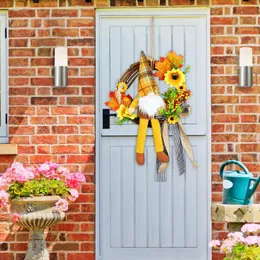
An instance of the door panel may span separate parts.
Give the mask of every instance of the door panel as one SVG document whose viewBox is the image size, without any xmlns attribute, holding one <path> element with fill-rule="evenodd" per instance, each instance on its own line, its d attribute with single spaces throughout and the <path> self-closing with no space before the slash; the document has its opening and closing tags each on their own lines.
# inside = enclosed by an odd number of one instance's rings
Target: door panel
<svg viewBox="0 0 260 260">
<path fill-rule="evenodd" d="M 98 61 L 97 78 L 97 114 L 102 116 L 102 109 L 107 108 L 104 103 L 108 100 L 109 91 L 113 91 L 120 77 L 128 68 L 131 64 L 139 60 L 141 49 L 149 56 L 154 42 L 154 55 L 156 59 L 167 54 L 171 49 L 184 56 L 185 66 L 190 65 L 191 69 L 187 78 L 187 86 L 193 93 L 189 103 L 192 108 L 192 113 L 187 119 L 183 120 L 185 128 L 191 142 L 195 158 L 199 165 L 198 170 L 192 167 L 190 160 L 186 157 L 186 174 L 179 175 L 172 138 L 170 138 L 170 162 L 167 171 L 167 182 L 162 183 L 156 182 L 156 157 L 151 130 L 149 129 L 146 143 L 145 154 L 145 166 L 138 166 L 135 161 L 135 145 L 138 126 L 131 123 L 118 126 L 114 118 L 110 119 L 111 125 L 110 129 L 102 129 L 102 118 L 97 116 L 100 142 L 99 168 L 99 207 L 98 211 L 100 224 L 99 241 L 101 259 L 107 260 L 206 260 L 208 255 L 208 193 L 207 160 L 208 156 L 207 115 L 209 108 L 207 104 L 207 73 L 209 64 L 207 58 L 207 19 L 205 15 L 183 15 L 183 11 L 179 11 L 181 16 L 164 15 L 164 11 L 157 11 L 152 20 L 151 11 L 136 11 L 128 15 L 100 15 L 98 22 L 98 42 L 97 55 Z M 132 96 L 136 96 L 138 80 L 127 90 Z M 169 87 L 162 81 L 158 82 L 161 92 L 165 91 Z M 151 32 L 152 22 L 155 30 Z"/>
<path fill-rule="evenodd" d="M 138 259 L 139 251 L 150 250 L 155 253 L 165 248 L 168 259 L 182 249 L 184 253 L 191 248 L 195 259 L 206 259 L 206 250 L 207 243 L 206 236 L 206 214 L 207 210 L 205 197 L 207 184 L 205 157 L 206 159 L 206 142 L 204 136 L 190 137 L 195 158 L 200 166 L 197 170 L 193 168 L 190 161 L 186 158 L 187 171 L 185 175 L 179 175 L 175 155 L 175 149 L 172 140 L 170 139 L 171 160 L 167 173 L 167 182 L 159 183 L 155 181 L 156 177 L 155 165 L 156 155 L 154 150 L 152 137 L 148 137 L 146 144 L 146 166 L 138 166 L 135 162 L 135 137 L 117 137 L 115 142 L 114 138 L 106 137 L 102 138 L 102 143 L 101 187 L 101 209 L 103 209 L 101 216 L 102 230 L 101 236 L 104 251 L 114 256 L 113 260 L 127 259 L 129 253 L 133 259 Z M 116 258 L 115 256 L 118 252 L 122 253 L 124 258 Z M 203 254 L 205 258 L 195 258 Z"/>
<path fill-rule="evenodd" d="M 154 17 L 154 58 L 158 60 L 161 56 L 165 56 L 170 50 L 174 50 L 178 54 L 184 55 L 184 66 L 192 66 L 187 78 L 187 86 L 192 92 L 191 99 L 187 102 L 192 106 L 191 114 L 187 119 L 183 120 L 186 131 L 188 135 L 206 135 L 206 112 L 207 106 L 206 102 L 207 88 L 207 74 L 204 72 L 207 71 L 206 38 L 206 19 L 201 17 L 197 18 L 176 18 L 172 17 L 166 18 L 158 18 Z M 120 18 L 105 18 L 101 20 L 102 32 L 102 39 L 100 48 L 101 54 L 101 61 L 102 67 L 100 73 L 100 83 L 102 90 L 100 97 L 101 110 L 106 107 L 105 103 L 108 99 L 109 92 L 115 89 L 119 79 L 132 63 L 139 61 L 141 49 L 148 55 L 151 55 L 151 46 L 152 42 L 151 35 L 151 18 L 138 18 L 138 20 L 131 18 L 124 18 L 122 23 Z M 116 118 L 110 118 L 111 125 L 110 129 L 102 129 L 102 136 L 131 135 L 135 136 L 137 132 L 137 126 L 132 123 L 125 124 L 120 127 L 116 124 Z M 133 97 L 137 94 L 137 79 L 127 92 Z M 168 85 L 163 81 L 158 81 L 161 92 L 167 91 Z M 149 129 L 148 135 L 152 134 Z"/>
</svg>

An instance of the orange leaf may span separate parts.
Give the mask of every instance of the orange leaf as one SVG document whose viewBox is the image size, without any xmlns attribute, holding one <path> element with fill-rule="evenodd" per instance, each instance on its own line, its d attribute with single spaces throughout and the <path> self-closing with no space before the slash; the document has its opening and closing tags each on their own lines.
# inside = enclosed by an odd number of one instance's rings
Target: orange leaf
<svg viewBox="0 0 260 260">
<path fill-rule="evenodd" d="M 171 51 L 172 52 L 169 52 L 167 56 L 169 60 L 174 66 L 175 67 L 181 68 L 183 65 L 183 57 L 184 56 L 180 55 L 177 56 L 175 52 Z"/>
<path fill-rule="evenodd" d="M 171 64 L 168 58 L 162 58 L 161 56 L 161 62 L 157 61 L 155 64 L 155 67 L 158 71 L 153 75 L 156 76 L 161 80 L 164 80 L 164 74 L 168 71 L 172 69 Z"/>
<path fill-rule="evenodd" d="M 110 100 L 109 101 L 105 103 L 110 109 L 115 111 L 119 108 L 120 104 L 118 102 L 116 98 L 115 92 L 110 92 L 109 96 L 110 98 Z"/>
</svg>

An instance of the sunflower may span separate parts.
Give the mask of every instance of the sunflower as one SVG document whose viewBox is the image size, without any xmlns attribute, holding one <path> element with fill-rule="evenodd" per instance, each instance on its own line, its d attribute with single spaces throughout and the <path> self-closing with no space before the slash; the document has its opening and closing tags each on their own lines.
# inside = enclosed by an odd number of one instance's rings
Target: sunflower
<svg viewBox="0 0 260 260">
<path fill-rule="evenodd" d="M 178 89 L 182 92 L 186 91 L 186 84 L 184 82 L 181 86 L 180 85 Z"/>
<path fill-rule="evenodd" d="M 177 89 L 179 89 L 185 82 L 185 76 L 183 72 L 179 69 L 173 69 L 169 71 L 165 74 L 165 82 L 171 86 L 173 86 Z"/>
<path fill-rule="evenodd" d="M 119 108 L 116 112 L 117 112 L 117 115 L 121 121 L 122 120 L 125 118 L 131 119 L 132 120 L 136 118 L 138 116 L 135 114 L 131 114 L 130 116 L 128 108 L 122 104 L 121 104 Z"/>
<path fill-rule="evenodd" d="M 120 82 L 117 84 L 117 88 L 120 92 L 124 93 L 128 88 L 127 84 L 124 82 Z"/>
<path fill-rule="evenodd" d="M 167 122 L 168 120 L 168 124 L 173 124 L 177 123 L 179 119 L 176 117 L 172 115 L 173 116 L 168 117 Z"/>
</svg>

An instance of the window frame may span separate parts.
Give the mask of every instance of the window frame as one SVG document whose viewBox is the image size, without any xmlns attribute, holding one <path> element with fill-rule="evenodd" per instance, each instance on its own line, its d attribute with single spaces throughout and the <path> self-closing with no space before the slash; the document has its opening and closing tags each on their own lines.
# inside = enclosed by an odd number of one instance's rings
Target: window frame
<svg viewBox="0 0 260 260">
<path fill-rule="evenodd" d="M 9 99 L 8 90 L 8 34 L 7 36 L 8 30 L 8 11 L 6 10 L 1 10 L 0 13 L 0 36 L 2 40 L 1 39 L 0 46 L 0 71 L 1 75 L 0 80 L 1 102 L 1 118 L 0 123 L 1 121 L 0 128 L 0 144 L 3 143 L 8 143 L 9 140 L 8 135 L 8 97 Z"/>
</svg>

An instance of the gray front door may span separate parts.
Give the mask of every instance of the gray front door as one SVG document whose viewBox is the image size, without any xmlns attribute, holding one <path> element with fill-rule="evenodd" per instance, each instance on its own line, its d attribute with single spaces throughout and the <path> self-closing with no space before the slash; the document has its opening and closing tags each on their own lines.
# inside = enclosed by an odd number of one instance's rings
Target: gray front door
<svg viewBox="0 0 260 260">
<path fill-rule="evenodd" d="M 98 11 L 97 20 L 97 118 L 97 164 L 98 206 L 97 210 L 98 220 L 98 228 L 97 241 L 100 258 L 106 260 L 208 260 L 209 209 L 210 201 L 208 192 L 209 188 L 208 134 L 208 113 L 210 113 L 208 83 L 208 20 L 208 11 L 198 10 L 147 9 L 149 10 L 115 11 Z M 166 183 L 159 183 L 155 181 L 156 170 L 155 165 L 156 160 L 151 133 L 149 130 L 145 151 L 146 165 L 138 166 L 135 161 L 135 144 L 137 132 L 137 125 L 133 124 L 117 125 L 113 118 L 110 119 L 111 125 L 110 129 L 102 129 L 102 109 L 106 108 L 105 103 L 108 99 L 109 91 L 114 90 L 118 80 L 130 64 L 139 60 L 141 49 L 150 56 L 152 41 L 154 45 L 156 59 L 167 54 L 171 50 L 184 55 L 185 65 L 191 65 L 191 70 L 187 77 L 187 85 L 193 93 L 189 102 L 192 108 L 192 113 L 184 122 L 185 128 L 191 142 L 195 158 L 199 165 L 198 169 L 193 168 L 187 157 L 187 171 L 185 175 L 179 175 L 174 154 L 174 145 L 170 141 L 170 165 L 167 171 L 168 179 Z M 134 96 L 137 91 L 137 82 L 130 88 L 128 93 Z M 151 39 L 151 22 L 152 18 L 154 27 L 154 40 Z M 168 87 L 161 81 L 159 85 L 161 92 Z"/>
</svg>

